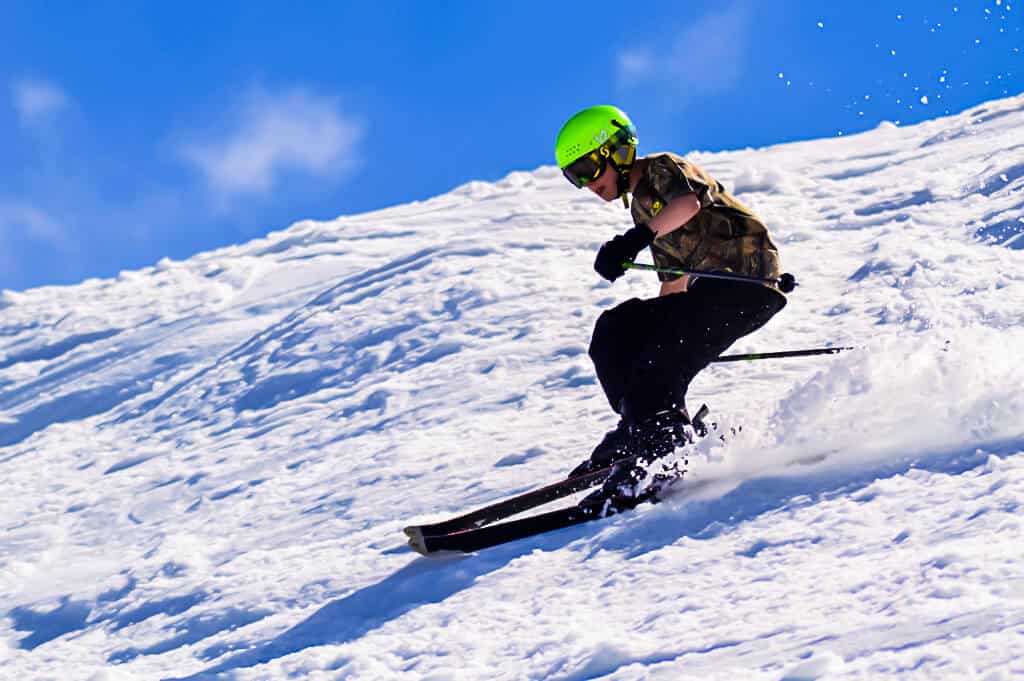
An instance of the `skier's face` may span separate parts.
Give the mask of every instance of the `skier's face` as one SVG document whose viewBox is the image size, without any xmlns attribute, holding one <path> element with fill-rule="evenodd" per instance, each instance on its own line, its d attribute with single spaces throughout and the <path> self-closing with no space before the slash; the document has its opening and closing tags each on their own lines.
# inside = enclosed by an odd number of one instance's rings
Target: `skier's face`
<svg viewBox="0 0 1024 681">
<path fill-rule="evenodd" d="M 606 202 L 615 200 L 618 196 L 618 173 L 610 162 L 598 178 L 584 186 L 600 197 Z"/>
</svg>

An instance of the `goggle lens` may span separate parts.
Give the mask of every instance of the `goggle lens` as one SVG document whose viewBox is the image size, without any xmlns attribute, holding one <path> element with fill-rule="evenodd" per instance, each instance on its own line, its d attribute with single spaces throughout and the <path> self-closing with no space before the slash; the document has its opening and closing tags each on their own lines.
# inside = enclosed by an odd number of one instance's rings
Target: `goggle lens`
<svg viewBox="0 0 1024 681">
<path fill-rule="evenodd" d="M 574 161 L 563 169 L 563 174 L 575 187 L 580 188 L 598 179 L 606 169 L 609 155 L 613 155 L 617 164 L 631 165 L 635 157 L 635 148 L 636 140 L 635 129 L 630 126 L 620 128 L 611 139 L 599 148 Z"/>
<path fill-rule="evenodd" d="M 606 168 L 607 160 L 596 151 L 578 159 L 562 170 L 564 175 L 575 187 L 580 188 L 598 179 Z"/>
</svg>

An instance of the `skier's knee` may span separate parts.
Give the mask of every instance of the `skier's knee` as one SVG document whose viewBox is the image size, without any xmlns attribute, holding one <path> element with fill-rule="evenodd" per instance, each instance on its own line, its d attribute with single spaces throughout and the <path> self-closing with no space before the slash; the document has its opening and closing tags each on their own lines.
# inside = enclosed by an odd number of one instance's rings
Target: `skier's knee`
<svg viewBox="0 0 1024 681">
<path fill-rule="evenodd" d="M 609 310 L 602 313 L 595 324 L 589 348 L 589 354 L 592 359 L 595 359 L 602 354 L 603 347 L 616 333 L 615 329 L 616 325 L 614 310 Z"/>
<path fill-rule="evenodd" d="M 608 339 L 618 338 L 627 328 L 636 322 L 638 304 L 642 301 L 633 299 L 619 305 L 614 308 L 604 311 L 598 318 L 595 324 L 591 342 L 591 347 Z"/>
</svg>

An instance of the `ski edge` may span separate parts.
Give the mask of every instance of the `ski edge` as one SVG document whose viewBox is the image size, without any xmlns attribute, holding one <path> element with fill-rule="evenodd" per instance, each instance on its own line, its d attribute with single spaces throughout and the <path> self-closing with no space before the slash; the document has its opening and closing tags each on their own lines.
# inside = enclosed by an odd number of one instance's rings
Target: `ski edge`
<svg viewBox="0 0 1024 681">
<path fill-rule="evenodd" d="M 444 553 L 458 553 L 467 554 L 578 525 L 615 516 L 630 511 L 643 504 L 655 504 L 661 500 L 660 496 L 681 480 L 682 476 L 668 480 L 663 480 L 652 483 L 639 494 L 624 504 L 621 500 L 617 505 L 607 504 L 602 508 L 585 507 L 578 504 L 517 519 L 454 532 L 445 535 L 427 536 L 414 531 L 409 533 L 409 545 L 419 554 L 428 557 L 435 557 Z"/>
<path fill-rule="evenodd" d="M 540 488 L 536 488 L 450 519 L 433 523 L 406 526 L 403 530 L 407 536 L 441 536 L 464 530 L 478 529 L 508 517 L 557 500 L 597 485 L 611 473 L 613 465 L 563 480 Z"/>
</svg>

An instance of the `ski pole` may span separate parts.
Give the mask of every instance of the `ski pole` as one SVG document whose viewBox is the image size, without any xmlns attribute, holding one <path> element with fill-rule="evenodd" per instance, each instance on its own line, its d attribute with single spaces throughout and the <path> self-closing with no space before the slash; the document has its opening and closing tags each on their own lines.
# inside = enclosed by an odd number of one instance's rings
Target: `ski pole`
<svg viewBox="0 0 1024 681">
<path fill-rule="evenodd" d="M 856 349 L 852 347 L 831 347 L 827 348 L 820 348 L 801 350 L 773 352 L 724 355 L 712 360 L 712 362 L 723 362 L 748 361 L 766 359 L 795 357 L 830 354 L 836 354 L 842 351 Z"/>
<path fill-rule="evenodd" d="M 774 284 L 784 293 L 791 293 L 797 284 L 794 275 L 785 272 L 778 278 L 762 278 L 718 272 L 710 272 L 672 268 L 663 268 L 652 265 L 633 263 L 627 261 L 622 263 L 625 269 L 634 269 L 679 275 L 687 275 L 753 283 L 761 283 Z"/>
</svg>

